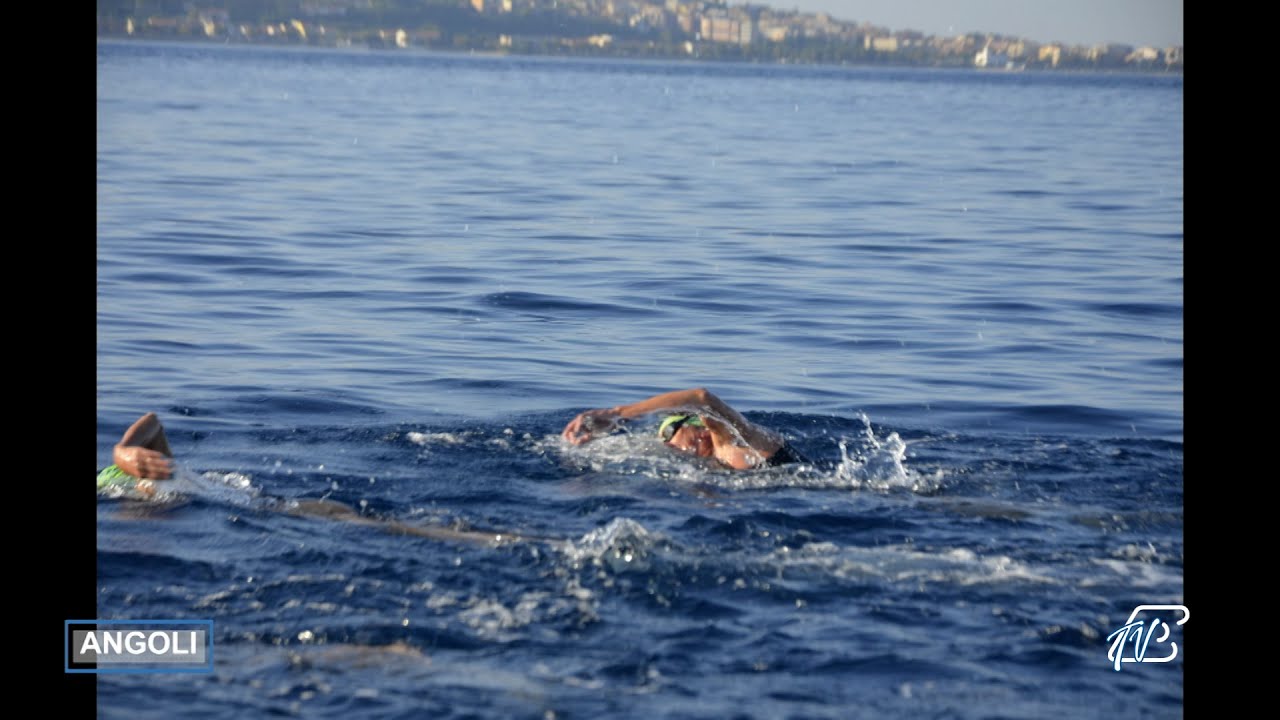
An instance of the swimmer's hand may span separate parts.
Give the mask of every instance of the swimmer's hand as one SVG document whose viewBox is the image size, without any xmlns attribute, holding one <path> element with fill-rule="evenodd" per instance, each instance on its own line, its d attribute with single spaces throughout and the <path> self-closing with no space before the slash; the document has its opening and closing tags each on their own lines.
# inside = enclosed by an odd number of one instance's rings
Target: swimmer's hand
<svg viewBox="0 0 1280 720">
<path fill-rule="evenodd" d="M 581 445 L 600 435 L 606 435 L 617 427 L 623 420 L 618 409 L 606 409 L 588 410 L 580 414 L 567 424 L 562 433 L 562 437 L 568 442 L 575 445 Z"/>
<path fill-rule="evenodd" d="M 169 479 L 172 475 L 172 454 L 162 425 L 154 412 L 149 412 L 138 419 L 124 434 L 113 450 L 113 462 L 126 473 L 140 479 Z"/>
<path fill-rule="evenodd" d="M 122 470 L 128 474 L 141 479 L 168 479 L 172 477 L 173 468 L 171 459 L 160 452 L 149 448 L 137 446 L 116 445 L 113 451 L 113 461 Z"/>
</svg>

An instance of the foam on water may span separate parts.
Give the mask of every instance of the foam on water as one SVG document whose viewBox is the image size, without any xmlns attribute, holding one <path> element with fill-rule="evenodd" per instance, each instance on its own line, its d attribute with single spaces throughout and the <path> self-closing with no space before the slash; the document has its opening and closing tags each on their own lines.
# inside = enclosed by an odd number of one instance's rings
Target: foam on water
<svg viewBox="0 0 1280 720">
<path fill-rule="evenodd" d="M 910 545 L 863 547 L 844 546 L 828 542 L 808 543 L 799 549 L 782 548 L 765 558 L 766 563 L 776 563 L 781 570 L 803 574 L 816 571 L 829 577 L 845 581 L 872 582 L 878 580 L 890 583 L 972 585 L 976 584 L 1025 582 L 1053 584 L 1058 582 L 1051 574 L 1001 554 L 985 555 L 966 548 L 923 549 Z"/>
<path fill-rule="evenodd" d="M 406 438 L 411 442 L 426 447 L 437 444 L 450 445 L 459 445 L 464 443 L 475 433 L 465 432 L 431 432 L 427 433 L 411 431 L 406 434 Z"/>
<path fill-rule="evenodd" d="M 565 542 L 560 549 L 573 568 L 580 568 L 586 565 L 604 566 L 615 572 L 641 572 L 650 568 L 650 555 L 669 544 L 667 540 L 652 533 L 638 522 L 627 518 L 615 518 L 606 524 L 587 533 L 578 540 Z"/>
</svg>

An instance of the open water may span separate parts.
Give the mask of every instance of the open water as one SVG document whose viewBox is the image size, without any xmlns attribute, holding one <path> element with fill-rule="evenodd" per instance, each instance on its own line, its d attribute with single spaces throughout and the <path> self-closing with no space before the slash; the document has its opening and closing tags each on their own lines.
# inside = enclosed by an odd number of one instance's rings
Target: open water
<svg viewBox="0 0 1280 720">
<path fill-rule="evenodd" d="M 158 500 L 98 496 L 97 618 L 213 620 L 216 664 L 209 675 L 99 675 L 101 717 L 542 718 L 1181 717 L 1186 625 L 1146 652 L 1173 661 L 1112 664 L 1109 638 L 1140 604 L 1183 604 L 1183 90 L 1181 76 L 810 67 L 554 59 L 99 41 L 97 52 L 98 467 L 125 428 L 144 411 L 159 413 L 182 468 Z M 580 448 L 563 445 L 558 431 L 578 412 L 699 385 L 788 437 L 814 464 L 732 474 L 668 452 L 645 424 Z M 349 515 L 306 512 L 320 499 L 352 507 Z"/>
</svg>

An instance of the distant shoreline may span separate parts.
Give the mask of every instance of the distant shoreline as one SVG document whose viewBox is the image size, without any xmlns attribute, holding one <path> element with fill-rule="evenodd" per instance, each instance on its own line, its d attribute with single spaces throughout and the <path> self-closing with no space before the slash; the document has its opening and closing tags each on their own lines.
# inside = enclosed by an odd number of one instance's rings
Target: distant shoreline
<svg viewBox="0 0 1280 720">
<path fill-rule="evenodd" d="M 495 50 L 441 48 L 418 46 L 406 48 L 374 47 L 365 44 L 331 45 L 233 40 L 213 41 L 206 38 L 144 37 L 98 33 L 97 41 L 124 45 L 133 44 L 214 47 L 256 48 L 304 52 L 324 52 L 355 55 L 406 56 L 429 56 L 500 59 L 505 58 L 603 62 L 612 61 L 641 64 L 692 65 L 696 64 L 810 68 L 887 70 L 954 71 L 996 76 L 1027 74 L 1048 75 L 1094 75 L 1142 77 L 1161 76 L 1182 78 L 1184 74 L 1180 66 L 1176 69 L 1107 68 L 1048 68 L 1036 66 L 1013 69 L 976 67 L 972 65 L 875 62 L 823 62 L 779 61 L 762 59 L 665 55 L 636 56 L 606 53 L 591 54 L 581 53 L 519 52 Z"/>
</svg>

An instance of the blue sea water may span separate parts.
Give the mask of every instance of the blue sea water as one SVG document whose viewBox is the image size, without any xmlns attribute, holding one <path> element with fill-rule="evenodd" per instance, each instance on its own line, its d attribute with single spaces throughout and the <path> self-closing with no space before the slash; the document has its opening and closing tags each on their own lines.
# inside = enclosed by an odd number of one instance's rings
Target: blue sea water
<svg viewBox="0 0 1280 720">
<path fill-rule="evenodd" d="M 1183 93 L 1181 76 L 817 67 L 505 57 L 99 41 L 97 52 L 97 399 L 99 468 L 124 429 L 144 411 L 158 412 L 182 467 L 159 500 L 98 497 L 97 617 L 213 619 L 217 661 L 211 675 L 100 675 L 97 700 L 101 717 L 662 717 L 671 718 L 1182 716 L 1185 643 L 1178 627 L 1173 662 L 1112 665 L 1108 638 L 1139 604 L 1183 604 Z M 558 432 L 577 412 L 700 385 L 786 437 L 814 463 L 734 474 L 665 451 L 647 424 L 578 448 L 564 445 Z M 319 499 L 347 504 L 358 517 L 326 517 L 299 511 Z"/>
</svg>

